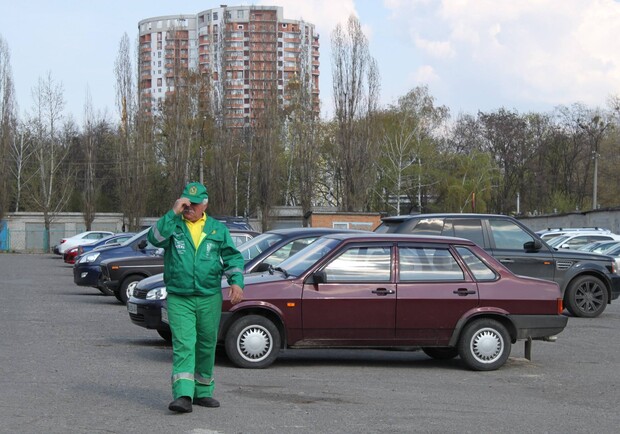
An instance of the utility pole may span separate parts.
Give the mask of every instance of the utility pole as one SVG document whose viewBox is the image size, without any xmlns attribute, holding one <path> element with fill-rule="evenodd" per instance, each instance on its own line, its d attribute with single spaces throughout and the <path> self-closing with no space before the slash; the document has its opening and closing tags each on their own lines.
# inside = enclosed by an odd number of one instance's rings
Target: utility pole
<svg viewBox="0 0 620 434">
<path fill-rule="evenodd" d="M 594 165 L 594 169 L 593 190 L 593 200 L 592 209 L 594 210 L 598 209 L 597 202 L 597 189 L 598 167 L 598 163 L 599 153 L 595 150 L 594 152 L 593 150 Z"/>
</svg>

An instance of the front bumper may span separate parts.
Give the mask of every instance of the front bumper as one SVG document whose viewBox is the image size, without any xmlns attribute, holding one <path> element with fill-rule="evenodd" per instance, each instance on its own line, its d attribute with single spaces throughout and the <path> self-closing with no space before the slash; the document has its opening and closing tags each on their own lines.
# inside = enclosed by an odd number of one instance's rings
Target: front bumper
<svg viewBox="0 0 620 434">
<path fill-rule="evenodd" d="M 99 287 L 100 283 L 101 270 L 99 264 L 78 264 L 80 263 L 74 265 L 73 271 L 74 275 L 74 283 L 80 286 L 86 286 Z"/>
<path fill-rule="evenodd" d="M 614 300 L 619 298 L 620 296 L 620 275 L 615 274 L 611 274 L 610 278 L 611 282 L 611 295 L 610 300 Z"/>
<path fill-rule="evenodd" d="M 160 330 L 169 330 L 169 326 L 161 320 L 161 309 L 165 300 L 148 300 L 131 297 L 127 303 L 127 309 L 131 322 L 135 325 L 149 329 Z"/>
</svg>

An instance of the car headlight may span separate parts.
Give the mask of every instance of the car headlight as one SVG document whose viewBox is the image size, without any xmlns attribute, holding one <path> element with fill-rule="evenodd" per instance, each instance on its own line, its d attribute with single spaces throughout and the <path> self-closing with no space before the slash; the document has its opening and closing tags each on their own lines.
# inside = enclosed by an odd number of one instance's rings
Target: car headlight
<svg viewBox="0 0 620 434">
<path fill-rule="evenodd" d="M 90 253 L 85 255 L 78 261 L 81 263 L 88 263 L 93 262 L 99 257 L 100 253 Z"/>
<path fill-rule="evenodd" d="M 146 298 L 148 300 L 159 300 L 166 299 L 167 295 L 167 292 L 166 287 L 160 287 L 151 290 L 147 293 Z"/>
</svg>

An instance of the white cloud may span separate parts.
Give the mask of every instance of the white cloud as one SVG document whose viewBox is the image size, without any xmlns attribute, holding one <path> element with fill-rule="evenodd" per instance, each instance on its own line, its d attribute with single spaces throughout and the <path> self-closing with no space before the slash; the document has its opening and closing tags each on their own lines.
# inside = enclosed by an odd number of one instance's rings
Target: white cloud
<svg viewBox="0 0 620 434">
<path fill-rule="evenodd" d="M 314 0 L 310 1 L 290 0 L 260 0 L 257 5 L 279 6 L 283 7 L 284 18 L 289 19 L 302 19 L 315 25 L 317 30 L 321 36 L 322 40 L 329 40 L 331 33 L 337 24 L 344 24 L 351 14 L 357 16 L 354 0 Z"/>
<path fill-rule="evenodd" d="M 434 69 L 431 65 L 423 65 L 411 74 L 410 78 L 414 86 L 416 86 L 438 82 L 440 78 Z"/>
<path fill-rule="evenodd" d="M 612 0 L 462 0 L 385 0 L 384 5 L 391 10 L 393 24 L 411 28 L 410 39 L 416 50 L 410 57 L 418 58 L 427 74 L 431 71 L 443 80 L 451 77 L 453 92 L 469 84 L 483 87 L 493 93 L 498 105 L 553 105 L 580 102 L 592 105 L 602 105 L 610 94 L 620 94 L 620 53 L 617 31 L 620 20 L 620 2 Z"/>
</svg>

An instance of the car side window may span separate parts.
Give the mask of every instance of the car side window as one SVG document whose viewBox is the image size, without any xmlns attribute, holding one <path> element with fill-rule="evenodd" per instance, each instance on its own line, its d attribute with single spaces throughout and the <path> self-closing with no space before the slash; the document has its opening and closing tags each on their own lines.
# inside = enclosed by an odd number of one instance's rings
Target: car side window
<svg viewBox="0 0 620 434">
<path fill-rule="evenodd" d="M 459 281 L 464 279 L 464 274 L 460 267 L 448 249 L 444 249 L 423 247 L 399 247 L 399 281 Z"/>
<path fill-rule="evenodd" d="M 348 249 L 328 264 L 323 270 L 326 276 L 326 282 L 389 282 L 391 279 L 391 249 L 387 246 L 377 246 L 375 247 L 353 247 Z"/>
<path fill-rule="evenodd" d="M 486 247 L 485 245 L 482 224 L 481 220 L 477 218 L 471 219 L 451 219 L 446 221 L 442 235 L 458 237 L 470 240 L 482 247 Z"/>
<path fill-rule="evenodd" d="M 463 247 L 456 247 L 457 251 L 472 273 L 475 279 L 479 281 L 484 281 L 495 280 L 497 276 L 495 272 L 490 268 L 479 258 L 472 251 L 467 248 Z"/>
<path fill-rule="evenodd" d="M 412 233 L 419 235 L 441 235 L 442 230 L 444 225 L 444 220 L 441 218 L 426 218 L 419 221 L 412 230 Z"/>
<path fill-rule="evenodd" d="M 523 250 L 524 243 L 533 241 L 533 237 L 519 226 L 512 221 L 499 219 L 489 219 L 489 222 L 495 243 L 495 247 L 498 249 L 515 250 Z"/>
</svg>

